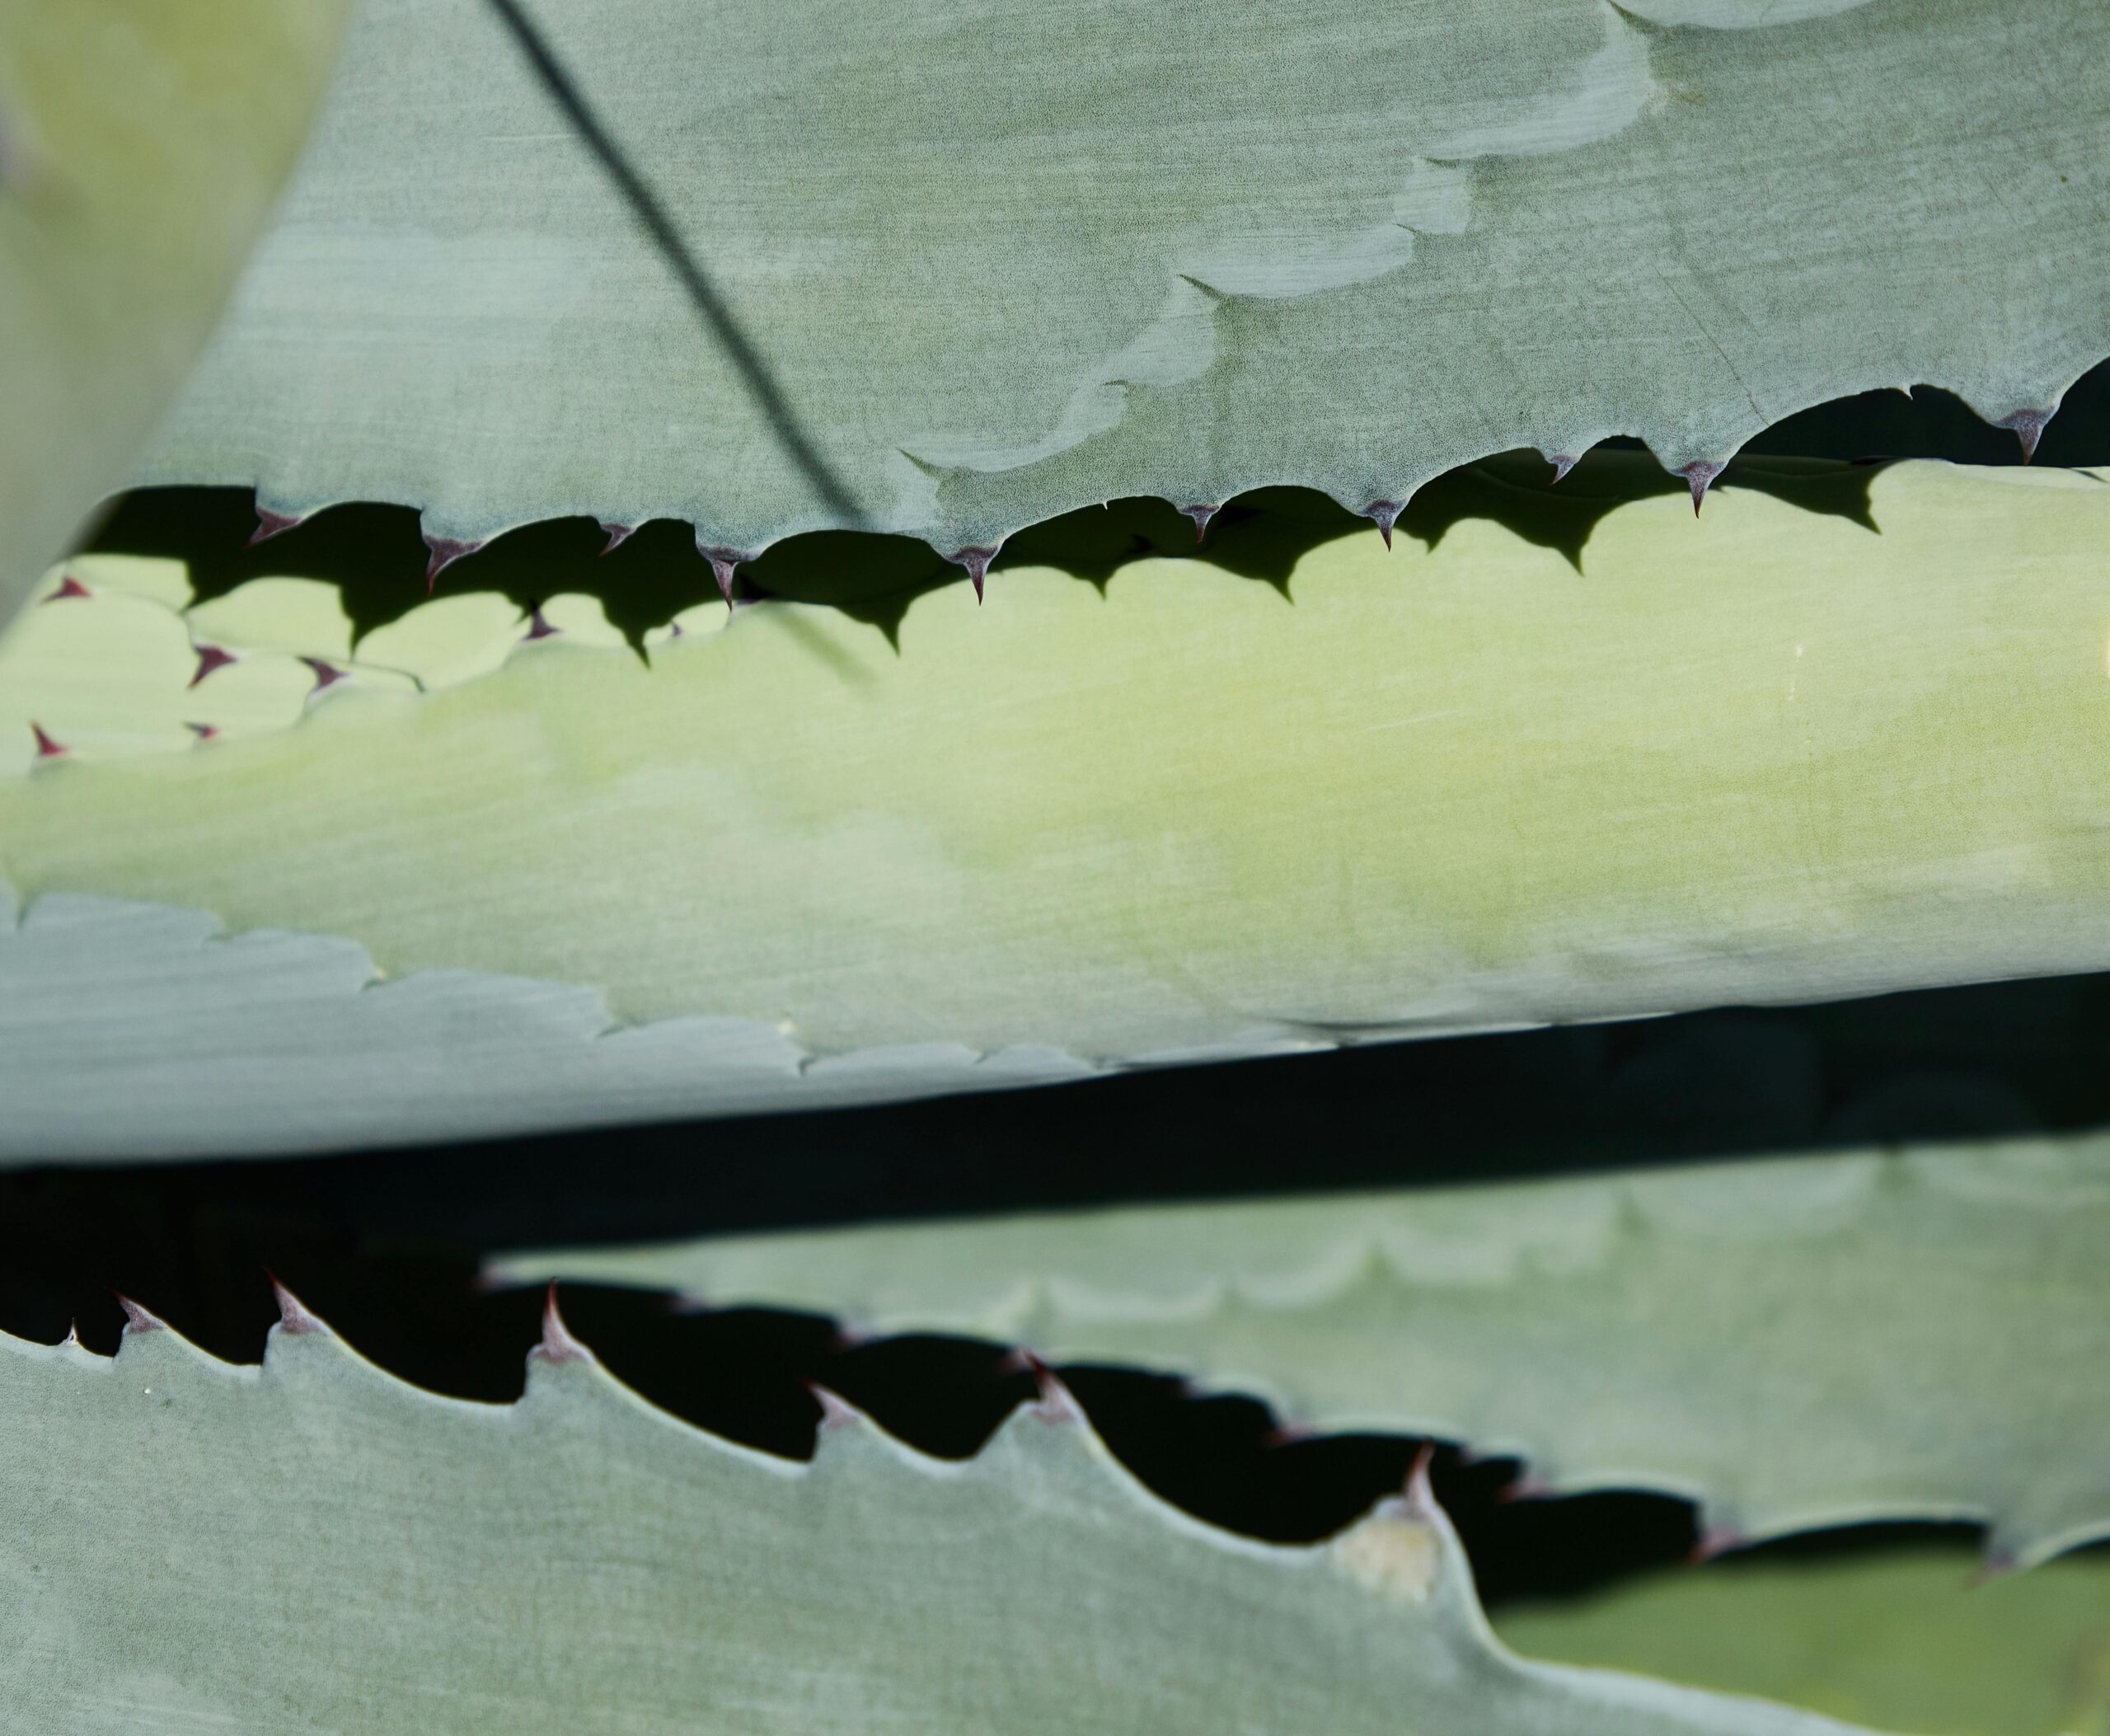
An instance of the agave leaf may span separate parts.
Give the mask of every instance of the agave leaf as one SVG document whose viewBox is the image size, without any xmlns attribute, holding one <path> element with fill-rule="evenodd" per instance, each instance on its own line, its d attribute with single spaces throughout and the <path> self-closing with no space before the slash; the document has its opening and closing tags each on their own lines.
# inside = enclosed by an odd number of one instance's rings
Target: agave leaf
<svg viewBox="0 0 2110 1736">
<path fill-rule="evenodd" d="M 418 504 L 442 556 L 524 521 L 579 512 L 627 526 L 660 515 L 692 520 L 701 545 L 754 554 L 790 532 L 857 522 L 969 551 L 1062 510 L 1140 493 L 1202 509 L 1263 483 L 1305 482 L 1381 516 L 1458 462 L 1521 445 L 1567 459 L 1615 432 L 1639 436 L 1699 490 L 1744 439 L 1785 414 L 1849 392 L 1933 382 L 2032 439 L 2069 383 L 2110 350 L 2110 16 L 2095 0 L 1636 0 L 1325 1 L 1296 13 L 1198 0 L 1099 0 L 967 9 L 934 0 L 711 8 L 676 0 L 526 4 L 551 50 L 772 377 L 762 396 L 485 0 L 373 0 L 363 8 L 315 151 L 223 336 L 141 476 L 150 481 L 259 484 L 266 505 L 288 516 L 348 498 Z"/>
<path fill-rule="evenodd" d="M 101 497 L 119 485 L 202 346 L 312 119 L 343 31 L 349 0 L 226 0 L 181 7 L 140 0 L 11 3 L 0 21 L 0 618 L 2 622 Z"/>
<path fill-rule="evenodd" d="M 1794 1703 L 1859 1722 L 1921 1730 L 1933 1736 L 2101 1736 L 2110 1729 L 2110 1559 L 2098 1554 L 2067 1558 L 2028 1574 L 1976 1584 L 1977 1562 L 1963 1549 L 1916 1547 L 1860 1559 L 1753 1560 L 1673 1572 L 1570 1602 L 1505 1606 L 1493 1616 L 1503 1640 L 1528 1656 L 1624 1670 Z"/>
<path fill-rule="evenodd" d="M 502 1278 L 582 1277 L 675 1289 L 719 1303 L 761 1302 L 838 1314 L 872 1331 L 957 1330 L 1028 1344 L 1051 1359 L 1137 1363 L 1255 1392 L 1316 1426 L 1433 1434 L 1526 1462 L 1532 1485 L 1556 1493 L 1640 1485 L 1698 1500 L 1711 1548 L 1822 1526 L 1895 1518 L 1983 1518 L 1995 1562 L 2029 1563 L 2110 1530 L 2110 1463 L 2089 1447 L 2110 1423 L 2110 1391 L 2088 1375 L 2106 1346 L 2103 1246 L 2110 1243 L 2110 1138 L 1742 1162 L 1493 1187 L 1048 1215 L 517 1255 L 497 1263 Z"/>
<path fill-rule="evenodd" d="M 434 1398 L 373 1368 L 288 1297 L 260 1368 L 218 1363 L 138 1311 L 115 1359 L 0 1339 L 0 1481 L 12 1517 L 0 1546 L 0 1596 L 17 1640 L 0 1661 L 0 1691 L 19 1720 L 41 1731 L 192 1729 L 204 1724 L 368 1730 L 881 1731 L 1480 1731 L 1489 1736 L 1817 1736 L 1846 1728 L 1804 1713 L 1622 1676 L 1523 1662 L 1504 1652 L 1484 1626 L 1456 1540 L 1420 1485 L 1327 1544 L 1298 1549 L 1254 1545 L 1176 1514 L 1125 1476 L 1059 1388 L 1017 1413 L 969 1462 L 925 1460 L 836 1403 L 809 1466 L 734 1447 L 654 1411 L 610 1378 L 553 1317 L 519 1403 L 501 1407 Z"/>
<path fill-rule="evenodd" d="M 983 608 L 963 584 L 917 594 L 889 642 L 847 612 L 771 602 L 634 655 L 584 598 L 544 610 L 546 634 L 495 598 L 414 612 L 344 652 L 345 614 L 280 581 L 183 612 L 168 562 L 91 566 L 31 612 L 0 672 L 21 775 L 0 777 L 0 867 L 27 913 L 0 941 L 0 1152 L 22 1157 L 266 1151 L 842 1102 L 1086 1076 L 1109 1067 L 1748 1002 L 1787 1001 L 2110 965 L 2102 547 L 2110 545 L 2110 490 L 2094 475 L 1900 465 L 1732 488 L 1698 528 L 1675 496 L 1620 490 L 1646 462 L 1626 457 L 1595 500 L 1483 478 L 1487 510 L 1386 555 L 1377 537 L 1257 514 L 1201 557 L 1138 557 L 1097 587 L 1057 566 L 1002 570 Z M 1595 520 L 1575 565 L 1557 549 L 1566 513 Z M 202 645 L 238 654 L 199 679 Z"/>
</svg>

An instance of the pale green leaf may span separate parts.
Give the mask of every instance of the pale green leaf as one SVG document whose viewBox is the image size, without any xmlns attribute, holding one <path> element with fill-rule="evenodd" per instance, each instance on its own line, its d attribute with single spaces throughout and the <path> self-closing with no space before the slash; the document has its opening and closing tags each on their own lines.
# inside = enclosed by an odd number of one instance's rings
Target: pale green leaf
<svg viewBox="0 0 2110 1736">
<path fill-rule="evenodd" d="M 548 637 L 498 599 L 447 599 L 374 632 L 343 662 L 346 618 L 316 586 L 262 582 L 199 607 L 171 563 L 100 557 L 0 645 L 0 711 L 16 774 L 0 777 L 0 870 L 27 914 L 0 942 L 0 1152 L 23 1158 L 271 1151 L 841 1102 L 1090 1075 L 1112 1067 L 2110 966 L 2110 753 L 2102 550 L 2110 547 L 2110 488 L 2093 474 L 1911 465 L 1772 475 L 1723 491 L 1699 524 L 1641 458 L 1610 455 L 1551 491 L 1497 467 L 1470 477 L 1472 513 L 1399 547 L 1273 513 L 1122 565 L 1101 588 L 1057 565 L 1000 569 L 982 608 L 964 583 L 916 596 L 893 643 L 846 612 L 791 603 L 694 611 L 640 659 L 582 597 L 551 603 Z M 155 906 L 99 928 L 81 894 Z M 237 658 L 198 680 L 201 641 Z M 32 722 L 67 753 L 38 762 Z"/>
<path fill-rule="evenodd" d="M 1658 1575 L 1570 1602 L 1507 1605 L 1494 1615 L 1502 1639 L 1526 1655 L 1629 1671 L 1803 1705 L 1840 1718 L 1947 1736 L 2098 1736 L 2110 1733 L 2110 1558 L 2098 1553 L 2048 1564 L 2028 1574 L 1978 1583 L 1978 1560 L 1963 1548 L 1916 1546 L 1859 1558 L 1729 1561 Z"/>
<path fill-rule="evenodd" d="M 1985 1519 L 1995 1560 L 2030 1562 L 2110 1530 L 2110 1387 L 2096 1377 L 2110 1333 L 2110 1138 L 1739 1162 L 1504 1185 L 910 1224 L 506 1257 L 494 1269 L 503 1278 L 574 1277 L 660 1287 L 710 1301 L 816 1309 L 873 1331 L 954 1330 L 1029 1344 L 1052 1359 L 1139 1364 L 1260 1395 L 1319 1428 L 1429 1433 L 1524 1461 L 1535 1483 L 1554 1492 L 1643 1486 L 1694 1498 L 1714 1545 L 1829 1525 L 1897 1518 Z"/>
<path fill-rule="evenodd" d="M 204 341 L 311 122 L 343 31 L 349 0 L 10 0 L 0 11 L 0 617 L 2 621 L 99 500 L 120 485 Z"/>
<path fill-rule="evenodd" d="M 115 1359 L 0 1339 L 1 1608 L 8 1615 L 0 1695 L 12 1722 L 48 1736 L 91 1731 L 642 1732 L 1205 1733 L 1540 1736 L 1821 1736 L 1845 1729 L 1808 1714 L 1618 1675 L 1519 1661 L 1487 1631 L 1453 1533 L 1418 1489 L 1325 1544 L 1290 1549 L 1238 1540 L 1167 1509 L 1116 1467 L 1073 1406 L 1021 1409 L 972 1462 L 923 1459 L 851 1414 L 824 1429 L 809 1467 L 733 1447 L 653 1410 L 557 1332 L 546 1338 L 518 1405 L 490 1406 L 432 1397 L 373 1368 L 292 1303 L 259 1368 L 218 1363 L 166 1330 L 130 1329 Z"/>
<path fill-rule="evenodd" d="M 669 0 L 528 1 L 530 12 L 772 369 L 791 415 L 873 527 L 917 533 L 950 554 L 1079 505 L 1142 493 L 1203 507 L 1263 483 L 1309 483 L 1362 511 L 1465 461 L 1520 445 L 1571 457 L 1610 434 L 1641 436 L 1667 466 L 1714 465 L 1781 415 L 1845 394 L 1925 382 L 1952 388 L 1991 420 L 2042 414 L 2109 348 L 2110 13 L 2095 0 L 1321 0 L 1294 11 L 1210 0 L 1088 0 L 964 7 L 954 0 L 791 0 L 757 8 Z M 701 543 L 753 553 L 790 532 L 848 521 L 801 469 L 635 217 L 483 0 L 369 0 L 313 154 L 207 367 L 141 475 L 156 481 L 253 483 L 283 513 L 360 498 L 420 505 L 434 537 L 468 540 L 556 514 L 692 519 Z"/>
</svg>

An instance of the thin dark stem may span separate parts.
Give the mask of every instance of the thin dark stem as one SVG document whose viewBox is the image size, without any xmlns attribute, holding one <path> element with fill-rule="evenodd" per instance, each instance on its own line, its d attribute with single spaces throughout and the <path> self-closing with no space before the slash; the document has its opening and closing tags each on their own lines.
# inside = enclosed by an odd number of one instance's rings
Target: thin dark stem
<svg viewBox="0 0 2110 1736">
<path fill-rule="evenodd" d="M 740 326 L 650 189 L 629 162 L 517 0 L 490 0 L 491 6 L 513 35 L 540 80 L 620 190 L 765 415 L 779 441 L 827 505 L 849 525 L 860 523 L 862 516 L 846 486 L 800 429 L 771 371 Z"/>
</svg>

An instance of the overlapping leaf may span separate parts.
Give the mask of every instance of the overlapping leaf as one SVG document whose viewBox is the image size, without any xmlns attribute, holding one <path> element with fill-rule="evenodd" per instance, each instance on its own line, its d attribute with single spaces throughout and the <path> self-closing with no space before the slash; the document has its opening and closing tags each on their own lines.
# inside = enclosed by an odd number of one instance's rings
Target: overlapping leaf
<svg viewBox="0 0 2110 1736">
<path fill-rule="evenodd" d="M 1525 1461 L 1532 1484 L 1551 1491 L 1646 1486 L 1698 1499 L 1713 1547 L 1813 1527 L 1901 1517 L 1985 1519 L 1995 1562 L 2030 1562 L 2110 1530 L 2110 1465 L 2094 1446 L 2110 1426 L 2110 1388 L 2094 1376 L 2108 1342 L 2103 1248 L 2110 1241 L 2110 1140 L 2091 1138 L 1737 1163 L 1504 1186 L 1063 1214 L 522 1255 L 499 1263 L 507 1277 L 573 1276 L 660 1286 L 710 1300 L 814 1308 L 877 1331 L 956 1330 L 1027 1344 L 1052 1358 L 1132 1363 L 1259 1393 L 1319 1426 L 1436 1434 Z"/>
</svg>

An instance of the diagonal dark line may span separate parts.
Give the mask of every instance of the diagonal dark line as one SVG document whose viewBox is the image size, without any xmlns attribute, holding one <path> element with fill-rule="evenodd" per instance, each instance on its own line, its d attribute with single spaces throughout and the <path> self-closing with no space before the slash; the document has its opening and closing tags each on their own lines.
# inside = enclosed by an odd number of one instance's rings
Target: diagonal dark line
<svg viewBox="0 0 2110 1736">
<path fill-rule="evenodd" d="M 826 504 L 849 525 L 861 524 L 863 517 L 847 487 L 803 432 L 767 364 L 739 326 L 699 261 L 693 256 L 655 195 L 626 159 L 517 0 L 490 0 L 544 86 L 617 185 L 765 415 L 781 443 Z"/>
</svg>

